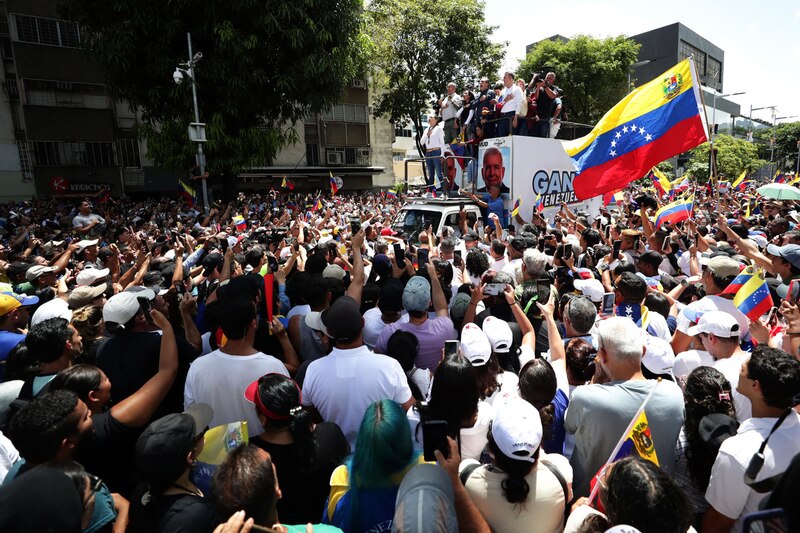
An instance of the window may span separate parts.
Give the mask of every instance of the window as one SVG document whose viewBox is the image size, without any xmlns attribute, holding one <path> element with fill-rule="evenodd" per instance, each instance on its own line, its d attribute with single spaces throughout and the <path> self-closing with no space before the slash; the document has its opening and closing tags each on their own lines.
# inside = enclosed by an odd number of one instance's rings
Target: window
<svg viewBox="0 0 800 533">
<path fill-rule="evenodd" d="M 706 68 L 707 68 L 706 74 L 710 79 L 715 87 L 719 87 L 722 77 L 722 63 L 718 60 L 708 55 Z"/>
<path fill-rule="evenodd" d="M 680 58 L 683 59 L 689 58 L 690 56 L 694 55 L 695 64 L 699 73 L 706 74 L 706 56 L 705 52 L 681 39 L 679 47 Z"/>
<path fill-rule="evenodd" d="M 135 138 L 120 138 L 118 141 L 118 151 L 123 168 L 130 168 L 137 169 L 141 168 L 141 161 L 138 140 Z"/>
<path fill-rule="evenodd" d="M 14 21 L 15 37 L 17 41 L 53 46 L 76 48 L 80 46 L 80 38 L 78 26 L 73 22 L 42 17 L 14 14 L 12 16 Z"/>
<path fill-rule="evenodd" d="M 323 114 L 323 120 L 329 122 L 343 122 L 366 123 L 368 122 L 368 108 L 366 105 L 352 104 L 335 104 L 332 108 Z"/>
<path fill-rule="evenodd" d="M 108 109 L 109 103 L 105 91 L 105 86 L 100 84 L 91 84 L 62 81 L 23 79 L 25 91 L 26 103 L 30 105 L 86 108 L 99 109 Z"/>
<path fill-rule="evenodd" d="M 393 161 L 402 162 L 405 160 L 405 154 L 401 152 L 402 153 L 394 153 L 393 156 Z"/>
<path fill-rule="evenodd" d="M 411 128 L 404 128 L 400 125 L 395 125 L 395 136 L 398 137 L 404 137 L 409 138 L 413 137 L 413 132 Z"/>
<path fill-rule="evenodd" d="M 74 142 L 68 141 L 29 141 L 29 149 L 33 154 L 33 166 L 113 166 L 117 165 L 113 142 L 89 141 Z"/>
</svg>

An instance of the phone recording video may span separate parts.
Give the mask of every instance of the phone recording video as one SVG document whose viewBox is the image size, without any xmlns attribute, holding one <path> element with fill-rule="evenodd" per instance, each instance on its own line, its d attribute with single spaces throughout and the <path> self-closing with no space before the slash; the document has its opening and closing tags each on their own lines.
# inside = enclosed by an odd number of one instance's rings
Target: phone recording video
<svg viewBox="0 0 800 533">
<path fill-rule="evenodd" d="M 400 243 L 396 243 L 393 245 L 394 251 L 395 259 L 398 266 L 402 268 L 405 261 L 405 252 Z"/>
<path fill-rule="evenodd" d="M 423 442 L 424 460 L 431 462 L 436 461 L 435 451 L 438 450 L 447 458 L 449 454 L 449 446 L 447 438 L 447 422 L 443 420 L 428 420 L 421 422 L 422 428 Z"/>
</svg>

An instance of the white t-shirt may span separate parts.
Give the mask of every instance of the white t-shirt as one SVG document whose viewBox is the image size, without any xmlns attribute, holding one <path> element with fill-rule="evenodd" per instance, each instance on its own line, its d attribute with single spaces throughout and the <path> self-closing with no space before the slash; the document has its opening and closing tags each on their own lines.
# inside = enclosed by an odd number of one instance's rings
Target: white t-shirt
<svg viewBox="0 0 800 533">
<path fill-rule="evenodd" d="M 520 284 L 523 280 L 522 275 L 522 258 L 517 258 L 511 260 L 506 264 L 502 267 L 501 271 L 507 273 L 514 278 L 516 284 Z"/>
<path fill-rule="evenodd" d="M 752 405 L 749 399 L 737 391 L 739 376 L 742 366 L 749 358 L 749 354 L 746 353 L 742 355 L 734 355 L 730 358 L 718 359 L 711 365 L 725 376 L 730 383 L 732 396 L 736 412 L 736 418 L 740 423 L 748 419 L 752 416 Z"/>
<path fill-rule="evenodd" d="M 310 305 L 305 304 L 303 305 L 298 305 L 291 308 L 286 317 L 287 321 L 291 319 L 294 315 L 305 315 L 311 312 L 311 308 Z"/>
<path fill-rule="evenodd" d="M 706 351 L 695 350 L 693 349 L 677 354 L 675 360 L 673 367 L 673 374 L 680 387 L 684 389 L 689 374 L 695 369 L 701 366 L 713 366 L 715 359 Z"/>
<path fill-rule="evenodd" d="M 186 380 L 184 392 L 185 409 L 195 403 L 205 403 L 211 406 L 214 411 L 214 417 L 210 423 L 209 427 L 247 420 L 250 435 L 256 435 L 262 433 L 262 427 L 253 404 L 247 401 L 244 396 L 244 391 L 252 382 L 269 373 L 278 373 L 288 377 L 289 373 L 283 363 L 274 357 L 260 352 L 252 355 L 230 355 L 218 349 L 197 359 L 191 364 Z"/>
<path fill-rule="evenodd" d="M 485 401 L 478 401 L 478 414 L 476 422 L 471 428 L 461 428 L 460 435 L 461 455 L 462 459 L 470 459 L 479 460 L 480 457 L 488 441 L 488 430 L 494 415 L 494 410 L 492 406 Z M 415 448 L 421 452 L 424 448 L 424 444 L 422 428 L 418 427 L 420 423 L 419 411 L 412 406 L 408 411 L 407 415 Z"/>
<path fill-rule="evenodd" d="M 362 334 L 364 343 L 371 349 L 374 349 L 379 336 L 383 329 L 391 323 L 385 323 L 382 319 L 382 313 L 380 309 L 376 307 L 367 310 L 363 315 L 364 323 L 363 333 Z M 407 323 L 409 320 L 408 314 L 404 312 L 396 322 L 399 323 Z"/>
<path fill-rule="evenodd" d="M 357 434 L 366 409 L 371 403 L 388 398 L 402 405 L 412 398 L 406 375 L 397 361 L 387 356 L 373 353 L 367 346 L 351 349 L 334 348 L 329 355 L 316 360 L 309 364 L 303 384 L 303 405 L 315 407 L 325 421 L 336 423 L 341 428 L 351 445 L 351 449 L 355 448 Z"/>
<path fill-rule="evenodd" d="M 740 339 L 746 338 L 749 334 L 749 319 L 736 307 L 731 299 L 727 299 L 717 295 L 707 295 L 701 299 L 690 304 L 682 311 L 677 315 L 677 330 L 688 335 L 688 330 L 692 323 L 685 313 L 687 309 L 691 311 L 703 313 L 717 310 L 726 312 L 733 316 L 738 322 L 740 327 L 739 334 Z"/>
<path fill-rule="evenodd" d="M 776 422 L 778 418 L 751 418 L 741 424 L 736 435 L 725 440 L 722 444 L 712 469 L 709 485 L 705 495 L 708 502 L 718 512 L 732 519 L 738 519 L 731 531 L 739 532 L 743 530 L 740 516 L 759 510 L 759 503 L 771 493 L 759 494 L 743 483 L 743 476 L 752 458 Z M 792 412 L 771 437 L 764 452 L 765 462 L 755 481 L 761 481 L 785 471 L 794 457 L 800 452 L 800 415 Z"/>
<path fill-rule="evenodd" d="M 511 504 L 505 498 L 502 484 L 508 475 L 498 468 L 488 465 L 480 466 L 471 473 L 465 485 L 468 494 L 493 531 L 513 533 L 559 533 L 563 530 L 564 510 L 566 504 L 564 490 L 558 478 L 540 461 L 547 460 L 561 473 L 568 485 L 572 483 L 572 469 L 567 459 L 559 454 L 547 454 L 540 450 L 539 461 L 525 478 L 530 488 L 527 501 L 522 505 Z M 476 461 L 469 460 L 461 462 L 460 471 Z"/>
<path fill-rule="evenodd" d="M 515 83 L 510 87 L 506 87 L 500 92 L 504 103 L 501 111 L 503 114 L 512 112 L 517 113 L 521 104 L 522 104 L 524 97 L 520 88 Z M 509 100 L 509 95 L 513 95 L 513 98 Z"/>
<path fill-rule="evenodd" d="M 0 431 L 0 483 L 1 485 L 11 467 L 20 459 L 20 455 L 10 440 Z"/>
</svg>

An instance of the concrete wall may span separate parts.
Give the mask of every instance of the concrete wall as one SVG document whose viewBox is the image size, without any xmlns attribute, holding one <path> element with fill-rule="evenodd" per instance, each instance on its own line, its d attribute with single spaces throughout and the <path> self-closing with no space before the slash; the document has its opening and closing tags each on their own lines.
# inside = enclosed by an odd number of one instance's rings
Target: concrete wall
<svg viewBox="0 0 800 533">
<path fill-rule="evenodd" d="M 377 187 L 388 188 L 394 186 L 397 176 L 393 168 L 393 152 L 392 147 L 394 136 L 394 130 L 393 126 L 386 118 L 370 116 L 369 120 L 370 124 L 369 128 L 370 132 L 370 144 L 372 149 L 371 156 L 371 166 L 384 167 L 384 172 L 373 177 L 373 187 Z"/>
</svg>

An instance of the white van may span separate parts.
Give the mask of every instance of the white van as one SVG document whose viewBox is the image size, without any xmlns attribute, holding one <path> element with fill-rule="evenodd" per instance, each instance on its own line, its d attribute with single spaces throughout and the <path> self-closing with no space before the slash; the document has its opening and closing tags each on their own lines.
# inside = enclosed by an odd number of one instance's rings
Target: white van
<svg viewBox="0 0 800 533">
<path fill-rule="evenodd" d="M 480 208 L 469 198 L 458 197 L 454 198 L 410 198 L 395 217 L 391 226 L 393 230 L 401 233 L 406 236 L 414 243 L 418 242 L 418 235 L 430 225 L 433 229 L 434 234 L 441 235 L 443 226 L 451 226 L 459 233 L 459 221 L 458 217 L 462 204 L 467 213 L 467 224 L 471 229 L 477 220 L 481 220 L 482 214 Z"/>
</svg>

